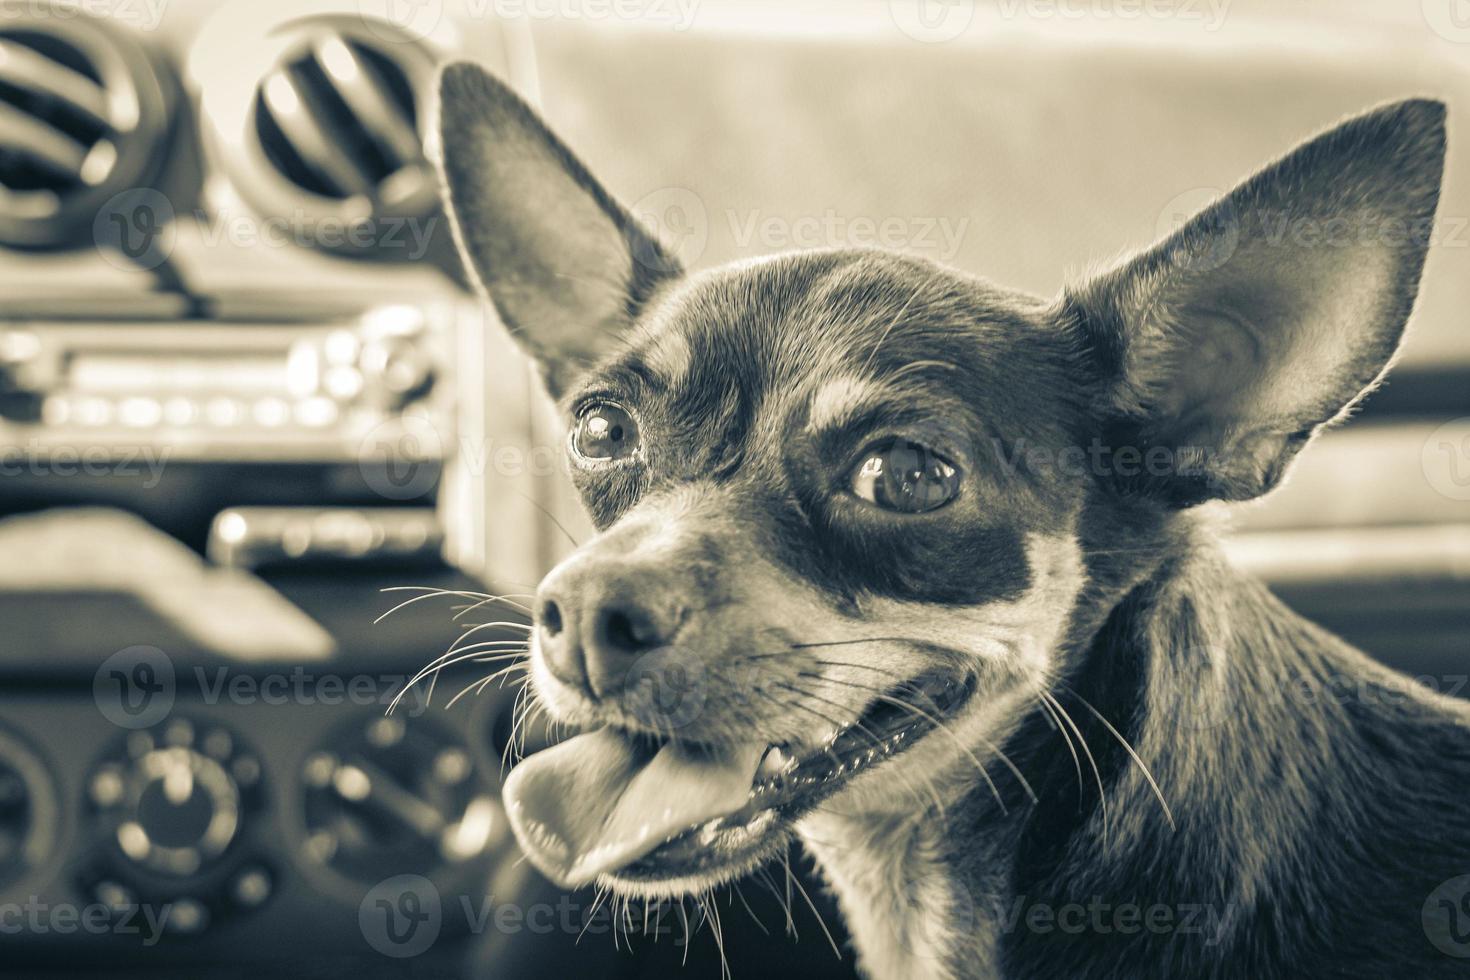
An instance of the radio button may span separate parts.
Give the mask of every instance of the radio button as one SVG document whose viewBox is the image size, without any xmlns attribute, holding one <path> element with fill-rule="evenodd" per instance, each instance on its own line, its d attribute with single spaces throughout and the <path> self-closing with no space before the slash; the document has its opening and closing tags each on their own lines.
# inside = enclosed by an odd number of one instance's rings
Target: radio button
<svg viewBox="0 0 1470 980">
<path fill-rule="evenodd" d="M 43 425 L 54 426 L 63 426 L 70 420 L 72 409 L 71 403 L 67 399 L 54 395 L 49 395 L 43 400 L 41 418 Z"/>
<path fill-rule="evenodd" d="M 93 889 L 93 895 L 100 904 L 117 913 L 122 913 L 137 907 L 137 898 L 133 892 L 125 886 L 110 880 L 104 880 L 96 885 Z"/>
<path fill-rule="evenodd" d="M 156 399 L 136 396 L 124 399 L 117 407 L 118 420 L 123 425 L 135 428 L 152 428 L 157 426 L 163 417 L 162 407 Z"/>
<path fill-rule="evenodd" d="M 255 908 L 265 903 L 272 893 L 273 885 L 270 875 L 261 867 L 249 867 L 238 874 L 233 880 L 230 887 L 231 896 L 238 905 L 247 908 Z"/>
<path fill-rule="evenodd" d="M 191 898 L 179 898 L 172 901 L 166 926 L 170 931 L 186 934 L 191 934 L 199 932 L 206 928 L 209 922 L 209 911 L 199 900 Z"/>
<path fill-rule="evenodd" d="M 337 421 L 339 413 L 337 405 L 332 399 L 318 396 L 298 401 L 294 407 L 295 420 L 300 425 L 312 428 L 328 427 Z"/>
<path fill-rule="evenodd" d="M 359 355 L 360 343 L 357 333 L 348 329 L 338 329 L 330 332 L 323 341 L 323 352 L 328 363 L 334 365 L 350 365 L 355 363 Z"/>
<path fill-rule="evenodd" d="M 100 807 L 110 807 L 116 805 L 122 801 L 126 788 L 122 773 L 116 766 L 107 766 L 100 769 L 94 774 L 89 789 L 89 794 L 94 804 Z"/>
<path fill-rule="evenodd" d="M 205 406 L 205 416 L 209 424 L 220 427 L 228 427 L 237 425 L 243 412 L 243 407 L 233 399 L 218 397 L 209 400 Z"/>
<path fill-rule="evenodd" d="M 328 394 L 340 401 L 350 401 L 355 398 L 363 391 L 364 379 L 357 367 L 349 365 L 331 367 L 324 373 L 323 384 Z"/>
<path fill-rule="evenodd" d="M 163 418 L 166 424 L 175 427 L 185 427 L 192 424 L 196 419 L 198 412 L 197 405 L 191 399 L 180 396 L 175 396 L 167 400 L 163 406 Z"/>
<path fill-rule="evenodd" d="M 401 407 L 417 395 L 428 389 L 434 377 L 434 363 L 427 350 L 414 337 L 386 337 L 371 341 L 363 347 L 360 363 L 367 389 L 377 402 L 392 407 Z"/>
<path fill-rule="evenodd" d="M 263 427 L 274 428 L 284 425 L 290 420 L 290 409 L 286 402 L 279 398 L 270 397 L 257 400 L 253 407 L 253 414 L 255 422 Z"/>
<path fill-rule="evenodd" d="M 99 397 L 94 396 L 77 399 L 73 407 L 73 416 L 79 425 L 101 427 L 109 424 L 113 421 L 114 407 L 110 400 Z"/>
</svg>

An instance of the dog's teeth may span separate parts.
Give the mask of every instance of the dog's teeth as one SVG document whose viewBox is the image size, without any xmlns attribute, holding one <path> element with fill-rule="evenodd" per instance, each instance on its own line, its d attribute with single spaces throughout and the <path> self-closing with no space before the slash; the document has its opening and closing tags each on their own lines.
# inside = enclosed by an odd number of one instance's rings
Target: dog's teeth
<svg viewBox="0 0 1470 980">
<path fill-rule="evenodd" d="M 773 746 L 766 754 L 758 770 L 758 776 L 762 778 L 768 778 L 776 776 L 789 769 L 795 764 L 795 760 L 786 753 L 782 748 Z"/>
</svg>

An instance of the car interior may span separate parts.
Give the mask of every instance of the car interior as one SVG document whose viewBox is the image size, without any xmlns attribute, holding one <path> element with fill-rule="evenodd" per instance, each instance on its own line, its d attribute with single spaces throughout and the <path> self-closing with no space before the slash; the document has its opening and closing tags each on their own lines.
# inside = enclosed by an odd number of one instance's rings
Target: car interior
<svg viewBox="0 0 1470 980">
<path fill-rule="evenodd" d="M 440 199 L 429 128 L 437 67 L 460 59 L 481 63 L 530 100 L 639 218 L 657 227 L 690 268 L 805 246 L 852 244 L 901 248 L 1048 297 L 1097 256 L 1120 254 L 1167 232 L 1300 137 L 1368 104 L 1428 90 L 1465 113 L 1470 45 L 1426 32 L 1417 3 L 1235 0 L 1217 22 L 1208 3 L 1170 21 L 1009 15 L 1005 4 L 938 5 L 963 28 L 892 2 L 475 3 L 471 0 L 184 0 L 82 4 L 34 0 L 0 10 L 0 970 L 32 975 L 243 976 L 856 976 L 837 906 L 802 851 L 698 902 L 667 903 L 650 923 L 593 889 L 566 891 L 542 877 L 519 854 L 498 793 L 510 760 L 556 737 L 493 659 L 521 638 L 537 580 L 592 529 L 560 464 L 560 425 L 530 366 L 508 341 L 460 267 Z M 1233 512 L 1229 553 L 1293 607 L 1394 667 L 1451 696 L 1470 697 L 1470 217 L 1470 179 L 1453 159 L 1410 339 L 1387 382 L 1301 461 L 1283 490 Z"/>
</svg>

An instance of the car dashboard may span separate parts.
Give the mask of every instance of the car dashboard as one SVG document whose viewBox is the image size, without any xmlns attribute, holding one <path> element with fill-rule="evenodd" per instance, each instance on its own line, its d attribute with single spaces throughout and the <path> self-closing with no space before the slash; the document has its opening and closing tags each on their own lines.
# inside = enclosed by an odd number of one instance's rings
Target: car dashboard
<svg viewBox="0 0 1470 980">
<path fill-rule="evenodd" d="M 495 17 L 463 4 L 176 2 L 151 26 L 115 17 L 61 17 L 40 1 L 0 26 L 0 646 L 0 968 L 47 975 L 290 976 L 597 976 L 856 975 L 838 911 L 799 849 L 765 878 L 672 907 L 643 935 L 598 892 L 557 889 L 521 858 L 498 793 L 509 760 L 550 740 L 544 719 L 525 720 L 521 678 L 494 657 L 518 650 L 534 583 L 587 527 L 563 473 L 535 453 L 561 444 L 544 397 L 457 265 L 424 140 L 434 67 L 460 57 L 481 61 L 523 91 L 692 267 L 807 245 L 888 244 L 1048 296 L 1063 286 L 1062 271 L 1154 237 L 1290 142 L 1354 108 L 1428 85 L 1464 113 L 1463 52 L 1342 7 L 1335 46 L 1263 4 L 1242 3 L 1219 32 L 1152 35 L 1122 23 L 1085 36 L 1066 21 L 989 20 L 984 7 L 957 32 L 882 4 L 803 3 L 757 13 L 710 1 L 685 28 L 650 18 Z M 1465 697 L 1470 630 L 1470 294 L 1470 252 L 1453 220 L 1432 255 L 1413 335 L 1395 371 L 1346 424 L 1322 437 L 1279 494 L 1228 514 L 1227 552 L 1295 608 L 1432 688 Z M 1444 214 L 1468 213 L 1470 185 L 1453 167 Z"/>
</svg>

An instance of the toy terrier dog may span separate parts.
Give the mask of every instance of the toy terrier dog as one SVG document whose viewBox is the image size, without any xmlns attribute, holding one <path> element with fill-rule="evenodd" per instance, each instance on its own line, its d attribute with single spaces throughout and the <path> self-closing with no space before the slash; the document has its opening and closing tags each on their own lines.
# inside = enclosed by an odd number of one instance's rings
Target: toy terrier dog
<svg viewBox="0 0 1470 980">
<path fill-rule="evenodd" d="M 691 273 L 627 212 L 511 90 L 474 66 L 453 65 L 441 75 L 437 151 L 461 256 L 566 413 L 569 470 L 598 530 L 538 586 L 529 683 L 549 714 L 583 732 L 516 765 L 504 789 L 513 828 L 530 861 L 556 881 L 648 898 L 692 894 L 752 872 L 799 838 L 836 894 L 865 974 L 875 977 L 1204 978 L 1467 976 L 1470 966 L 1443 950 L 1470 922 L 1470 830 L 1470 710 L 1406 681 L 1292 612 L 1221 558 L 1209 502 L 1253 500 L 1280 484 L 1294 456 L 1383 377 L 1414 305 L 1440 190 L 1446 141 L 1442 103 L 1406 100 L 1349 120 L 1272 164 L 1153 247 L 1045 300 L 922 260 L 875 250 L 817 249 Z"/>
</svg>

